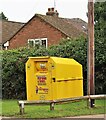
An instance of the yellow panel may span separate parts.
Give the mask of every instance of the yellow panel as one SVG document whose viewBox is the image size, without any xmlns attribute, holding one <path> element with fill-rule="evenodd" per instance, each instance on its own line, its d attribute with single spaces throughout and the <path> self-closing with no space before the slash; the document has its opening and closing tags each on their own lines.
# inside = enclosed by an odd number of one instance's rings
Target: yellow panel
<svg viewBox="0 0 106 120">
<path fill-rule="evenodd" d="M 77 62 L 73 59 L 63 58 L 54 57 L 50 57 L 46 56 L 48 57 L 30 57 L 26 64 L 26 77 L 27 95 L 27 100 L 53 100 L 67 98 L 81 96 L 83 95 L 83 82 L 82 69 L 82 65 Z"/>
</svg>

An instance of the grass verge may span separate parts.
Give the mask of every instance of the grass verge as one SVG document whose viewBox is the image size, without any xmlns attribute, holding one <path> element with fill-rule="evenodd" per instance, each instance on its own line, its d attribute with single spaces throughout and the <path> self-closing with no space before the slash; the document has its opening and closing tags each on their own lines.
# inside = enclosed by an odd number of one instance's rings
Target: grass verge
<svg viewBox="0 0 106 120">
<path fill-rule="evenodd" d="M 23 115 L 19 115 L 19 108 L 17 102 L 17 100 L 5 100 L 1 101 L 2 103 L 2 116 L 12 117 L 25 118 L 51 118 L 60 117 L 73 116 L 86 115 L 99 114 L 103 114 L 105 113 L 106 115 L 106 100 L 96 100 L 95 103 L 95 107 L 93 108 L 88 108 L 87 105 L 87 101 L 82 101 L 84 100 L 77 102 L 72 102 L 61 104 L 57 104 L 55 105 L 55 109 L 54 111 L 50 111 L 49 105 L 38 105 L 40 106 L 36 105 L 33 106 L 29 105 L 25 106 L 25 114 Z"/>
</svg>

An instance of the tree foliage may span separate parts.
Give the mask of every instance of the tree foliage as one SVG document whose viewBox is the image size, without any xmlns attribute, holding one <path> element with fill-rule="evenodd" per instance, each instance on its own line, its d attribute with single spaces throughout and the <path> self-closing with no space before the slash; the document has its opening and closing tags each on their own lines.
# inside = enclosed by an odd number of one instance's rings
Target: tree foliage
<svg viewBox="0 0 106 120">
<path fill-rule="evenodd" d="M 94 12 L 95 16 L 95 32 L 96 32 L 95 36 L 96 38 L 99 37 L 97 38 L 104 37 L 102 38 L 106 37 L 106 1 L 104 2 L 96 2 L 99 0 L 97 0 L 94 5 L 95 9 L 95 14 Z"/>
<path fill-rule="evenodd" d="M 104 2 L 96 2 L 99 0 L 97 0 L 94 5 L 95 7 L 95 55 L 96 59 L 95 66 L 95 76 L 97 76 L 96 79 L 97 77 L 96 84 L 96 91 L 98 91 L 98 93 L 102 93 L 99 91 L 104 91 L 105 94 L 106 92 L 106 78 L 105 74 L 106 68 L 106 1 Z"/>
<path fill-rule="evenodd" d="M 8 20 L 8 19 L 4 14 L 2 11 L 0 14 L 0 20 Z"/>
</svg>

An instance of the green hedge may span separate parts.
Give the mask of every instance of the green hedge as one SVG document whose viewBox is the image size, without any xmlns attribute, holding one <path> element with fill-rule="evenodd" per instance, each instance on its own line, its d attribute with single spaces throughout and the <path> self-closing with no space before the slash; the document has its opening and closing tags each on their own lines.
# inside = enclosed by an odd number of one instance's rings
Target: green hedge
<svg viewBox="0 0 106 120">
<path fill-rule="evenodd" d="M 26 93 L 25 68 L 25 64 L 28 59 L 29 56 L 54 56 L 68 58 L 73 58 L 83 65 L 84 86 L 84 92 L 86 95 L 87 91 L 87 40 L 85 40 L 82 36 L 81 38 L 72 40 L 68 39 L 69 40 L 62 40 L 60 44 L 58 45 L 49 47 L 48 49 L 42 48 L 36 49 L 38 48 L 29 48 L 31 49 L 26 48 L 22 48 L 14 50 L 2 51 L 0 53 L 2 57 L 2 75 L 1 73 L 2 81 L 2 88 L 3 98 L 6 99 L 26 99 Z M 106 65 L 106 56 L 101 53 L 103 53 L 101 45 L 98 49 L 98 47 L 96 48 L 97 50 L 96 54 L 97 54 L 95 63 L 96 71 L 95 82 L 96 80 L 96 93 L 104 93 L 105 91 L 106 85 L 105 80 L 106 82 L 106 75 L 104 71 L 106 70 L 106 67 L 103 65 Z M 100 45 L 99 44 L 97 41 L 96 46 Z"/>
</svg>

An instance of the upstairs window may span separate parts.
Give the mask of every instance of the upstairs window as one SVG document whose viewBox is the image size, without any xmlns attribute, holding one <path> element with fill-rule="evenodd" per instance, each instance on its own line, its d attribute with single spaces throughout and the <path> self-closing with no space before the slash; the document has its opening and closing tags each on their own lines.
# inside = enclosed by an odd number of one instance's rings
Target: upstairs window
<svg viewBox="0 0 106 120">
<path fill-rule="evenodd" d="M 41 38 L 39 39 L 28 39 L 28 47 L 38 47 L 38 48 L 42 46 L 43 47 L 47 48 L 47 38 Z"/>
</svg>

